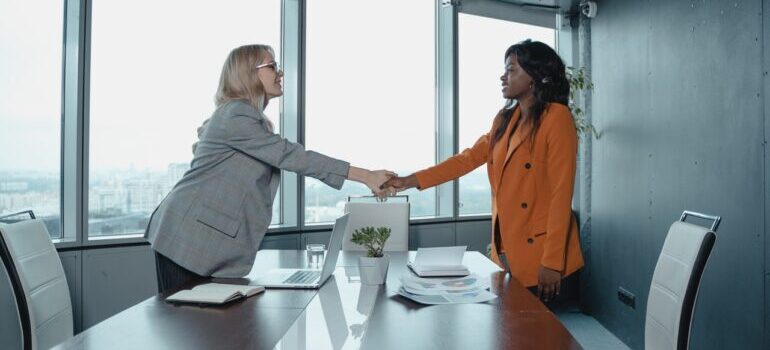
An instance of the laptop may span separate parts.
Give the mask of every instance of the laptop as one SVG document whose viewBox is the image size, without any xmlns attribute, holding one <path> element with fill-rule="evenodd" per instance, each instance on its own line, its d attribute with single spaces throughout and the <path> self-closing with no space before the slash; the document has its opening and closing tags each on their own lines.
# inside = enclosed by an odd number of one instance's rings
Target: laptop
<svg viewBox="0 0 770 350">
<path fill-rule="evenodd" d="M 282 288 L 315 289 L 320 288 L 323 284 L 332 274 L 335 270 L 338 256 L 342 246 L 342 242 L 350 214 L 346 214 L 336 219 L 328 246 L 326 256 L 321 270 L 313 269 L 272 269 L 267 274 L 260 277 L 255 280 L 251 284 L 261 285 L 267 288 Z"/>
</svg>

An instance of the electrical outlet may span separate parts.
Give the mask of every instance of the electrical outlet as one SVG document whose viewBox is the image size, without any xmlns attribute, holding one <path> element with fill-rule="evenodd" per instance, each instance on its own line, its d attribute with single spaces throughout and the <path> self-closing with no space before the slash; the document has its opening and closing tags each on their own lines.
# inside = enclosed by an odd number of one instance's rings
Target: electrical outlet
<svg viewBox="0 0 770 350">
<path fill-rule="evenodd" d="M 622 287 L 618 287 L 618 293 L 617 291 L 618 298 L 620 301 L 633 309 L 635 309 L 635 295 Z"/>
</svg>

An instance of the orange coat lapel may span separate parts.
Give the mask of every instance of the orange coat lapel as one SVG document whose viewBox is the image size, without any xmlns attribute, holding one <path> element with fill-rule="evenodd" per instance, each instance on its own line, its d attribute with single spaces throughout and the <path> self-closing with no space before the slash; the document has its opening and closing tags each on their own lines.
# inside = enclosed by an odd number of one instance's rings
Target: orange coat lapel
<svg viewBox="0 0 770 350">
<path fill-rule="evenodd" d="M 518 121 L 520 117 L 520 111 L 517 107 L 504 134 L 496 145 L 493 156 L 495 160 L 496 189 L 502 180 L 502 174 L 506 166 L 512 155 L 524 141 L 529 133 L 529 128 L 526 126 L 521 126 L 511 135 L 512 128 Z M 505 158 L 501 159 L 499 158 L 505 151 Z"/>
<path fill-rule="evenodd" d="M 529 126 L 520 126 L 515 132 L 512 136 L 508 148 L 505 160 L 503 164 L 503 169 L 513 154 L 516 150 L 523 142 L 529 133 Z"/>
<path fill-rule="evenodd" d="M 494 187 L 493 190 L 496 190 L 501 178 L 502 171 L 505 161 L 504 155 L 506 154 L 510 138 L 510 133 L 519 116 L 518 111 L 514 111 L 510 121 L 500 139 L 496 142 L 492 151 L 491 158 L 493 162 L 493 176 L 494 174 L 493 183 Z M 490 133 L 490 135 L 494 135 L 495 126 Z"/>
</svg>

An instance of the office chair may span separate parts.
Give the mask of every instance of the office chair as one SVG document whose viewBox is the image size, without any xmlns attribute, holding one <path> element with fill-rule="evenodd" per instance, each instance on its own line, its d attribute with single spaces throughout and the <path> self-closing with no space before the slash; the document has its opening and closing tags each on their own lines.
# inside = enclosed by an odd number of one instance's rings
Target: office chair
<svg viewBox="0 0 770 350">
<path fill-rule="evenodd" d="M 41 220 L 28 220 L 10 224 L 0 224 L 0 255 L 8 273 L 16 301 L 22 333 L 23 349 L 48 349 L 73 336 L 73 313 L 68 285 L 61 262 L 45 226 Z"/>
<path fill-rule="evenodd" d="M 14 212 L 16 213 L 7 214 L 0 216 L 0 223 L 13 223 L 24 220 L 28 220 L 25 218 L 18 218 L 19 216 L 28 215 L 30 219 L 36 219 L 36 218 L 33 211 L 31 210 L 23 210 L 25 211 Z"/>
<path fill-rule="evenodd" d="M 355 230 L 369 226 L 377 228 L 383 226 L 391 228 L 391 235 L 384 247 L 383 251 L 408 251 L 408 242 L 410 210 L 410 205 L 408 201 L 408 196 L 394 196 L 388 198 L 405 198 L 406 202 L 377 202 L 375 203 L 350 201 L 354 198 L 369 198 L 367 197 L 349 197 L 344 209 L 344 213 L 350 213 L 350 217 L 343 241 L 343 251 L 364 251 L 366 248 L 351 242 L 352 235 Z"/>
<path fill-rule="evenodd" d="M 720 217 L 684 211 L 680 219 L 671 225 L 666 238 L 653 275 L 647 303 L 645 329 L 645 350 L 671 349 L 684 350 L 688 349 L 692 318 L 701 277 L 715 241 L 715 232 L 720 222 Z M 710 229 L 684 222 L 687 216 L 692 216 L 714 221 Z"/>
</svg>

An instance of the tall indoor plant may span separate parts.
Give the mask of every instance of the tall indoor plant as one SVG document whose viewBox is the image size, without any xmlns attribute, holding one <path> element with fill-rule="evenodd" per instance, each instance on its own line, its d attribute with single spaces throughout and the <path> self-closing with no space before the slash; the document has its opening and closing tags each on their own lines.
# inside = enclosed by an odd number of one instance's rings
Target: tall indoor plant
<svg viewBox="0 0 770 350">
<path fill-rule="evenodd" d="M 566 75 L 570 85 L 569 102 L 569 107 L 572 112 L 579 138 L 584 134 L 593 135 L 595 139 L 599 139 L 600 135 L 592 124 L 585 119 L 585 112 L 577 103 L 575 99 L 576 95 L 584 91 L 589 91 L 593 89 L 593 84 L 585 71 L 585 67 L 567 67 Z"/>
</svg>

